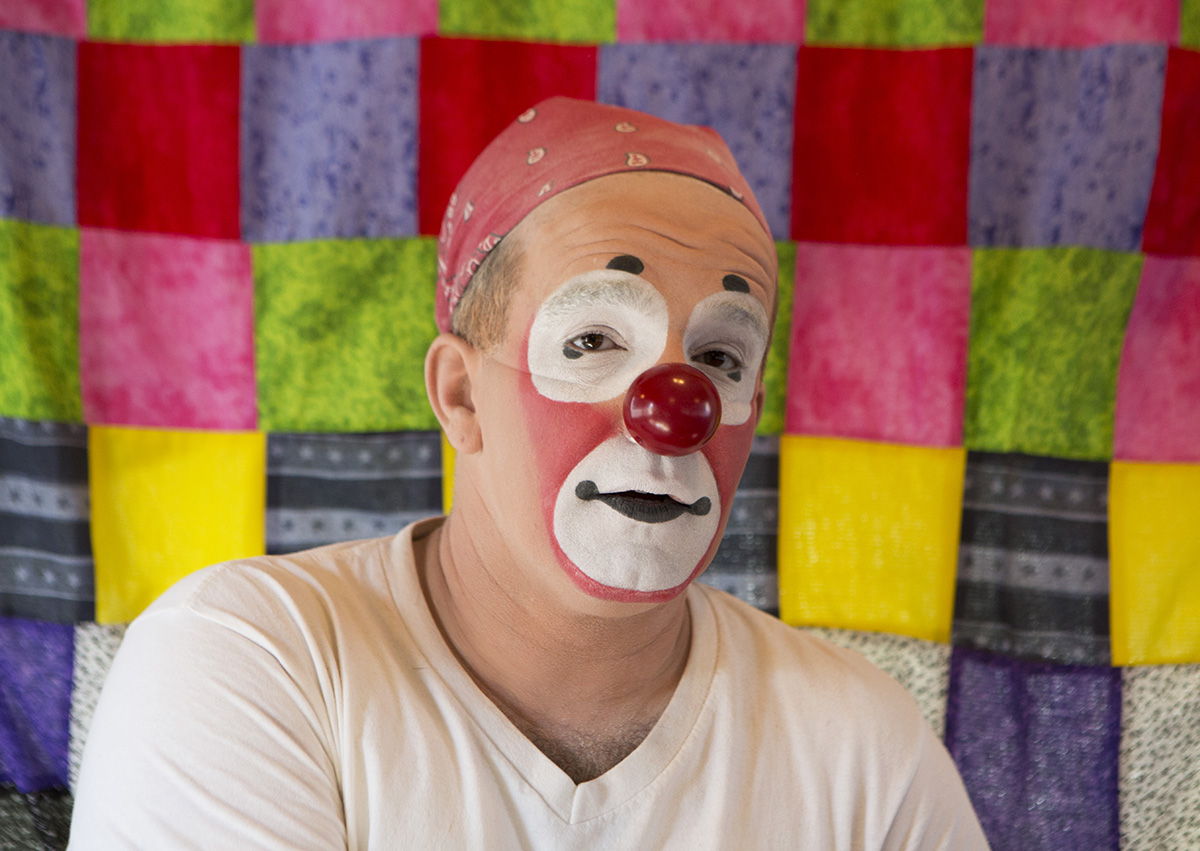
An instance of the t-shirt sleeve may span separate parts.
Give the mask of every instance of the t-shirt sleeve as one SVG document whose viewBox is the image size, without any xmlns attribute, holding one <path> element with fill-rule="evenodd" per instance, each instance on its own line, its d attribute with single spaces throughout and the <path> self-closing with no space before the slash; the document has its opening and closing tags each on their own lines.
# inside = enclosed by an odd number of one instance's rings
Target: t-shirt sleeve
<svg viewBox="0 0 1200 851">
<path fill-rule="evenodd" d="M 345 828 L 329 719 L 316 664 L 304 658 L 303 640 L 278 642 L 178 604 L 154 607 L 130 626 L 102 692 L 87 739 L 77 790 L 70 849 L 149 849 L 232 848 L 245 849 L 346 848 Z"/>
</svg>

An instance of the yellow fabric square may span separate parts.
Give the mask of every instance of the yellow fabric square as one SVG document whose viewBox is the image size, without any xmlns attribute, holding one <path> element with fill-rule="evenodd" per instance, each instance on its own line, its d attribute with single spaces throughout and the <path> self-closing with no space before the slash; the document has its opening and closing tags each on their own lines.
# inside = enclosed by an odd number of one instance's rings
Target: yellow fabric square
<svg viewBox="0 0 1200 851">
<path fill-rule="evenodd" d="M 1111 578 L 1110 595 L 1112 656 L 1115 665 L 1186 663 L 1200 663 L 1200 465 L 1113 462 L 1110 475 L 1110 544 Z"/>
<path fill-rule="evenodd" d="M 89 429 L 89 459 L 96 589 L 96 619 L 102 623 L 130 622 L 161 593 L 184 576 L 211 563 L 265 553 L 266 440 L 262 433 L 175 431 L 99 426 Z"/>
<path fill-rule="evenodd" d="M 449 515 L 453 503 L 453 499 L 456 456 L 454 448 L 444 433 L 442 433 L 442 458 L 443 490 L 442 501 L 444 514 Z"/>
<path fill-rule="evenodd" d="M 895 633 L 948 643 L 950 639 L 966 454 L 964 449 L 903 446 L 785 434 L 781 440 L 779 558 L 781 618 L 788 623 Z"/>
</svg>

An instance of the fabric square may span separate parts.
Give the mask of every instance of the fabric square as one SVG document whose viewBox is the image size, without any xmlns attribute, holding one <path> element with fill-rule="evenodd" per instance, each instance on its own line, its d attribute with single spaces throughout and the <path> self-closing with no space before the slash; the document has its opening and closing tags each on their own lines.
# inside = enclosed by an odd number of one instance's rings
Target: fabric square
<svg viewBox="0 0 1200 851">
<path fill-rule="evenodd" d="M 702 582 L 733 595 L 753 606 L 777 616 L 779 609 L 777 567 L 778 531 L 779 437 L 755 437 L 746 467 L 734 496 L 729 519 L 721 542 L 711 563 L 701 577 Z"/>
<path fill-rule="evenodd" d="M 1172 49 L 1168 53 L 1166 81 L 1162 104 L 1162 124 L 1157 166 L 1145 222 L 1143 250 L 1154 253 L 1200 256 L 1200 159 L 1194 154 L 1200 147 L 1200 51 Z"/>
<path fill-rule="evenodd" d="M 0 784 L 0 847 L 16 849 L 64 849 L 68 841 L 73 802 L 71 795 L 64 788 L 52 788 L 21 795 L 12 784 Z"/>
<path fill-rule="evenodd" d="M 1076 245 L 1131 251 L 1138 248 L 1154 173 L 1158 145 L 1166 51 L 1157 45 L 1109 45 L 1087 50 L 1051 50 L 981 46 L 976 53 L 971 145 L 970 243 L 975 246 L 1027 246 Z"/>
<path fill-rule="evenodd" d="M 1111 468 L 1110 525 L 1112 603 L 1111 607 L 1113 663 L 1118 665 L 1200 663 L 1200 537 L 1196 530 L 1200 489 L 1200 465 L 1115 462 Z"/>
<path fill-rule="evenodd" d="M 87 19 L 86 0 L 7 0 L 0 9 L 0 28 L 75 37 L 83 37 L 86 31 Z"/>
<path fill-rule="evenodd" d="M 186 428 L 254 429 L 256 417 L 253 326 L 253 280 L 249 247 L 237 242 L 105 230 L 83 229 L 80 251 L 80 367 L 85 419 L 90 423 Z"/>
<path fill-rule="evenodd" d="M 439 32 L 444 34 L 549 41 L 586 42 L 612 42 L 615 36 L 615 0 L 439 0 Z"/>
<path fill-rule="evenodd" d="M 1147 255 L 1126 333 L 1118 375 L 1114 431 L 1114 455 L 1115 459 L 1166 462 L 1200 462 L 1200 315 L 1200 258 L 1166 258 Z"/>
<path fill-rule="evenodd" d="M 1080 248 L 991 249 L 974 252 L 971 331 L 969 346 L 964 442 L 971 449 L 1098 460 L 1111 459 L 1116 380 L 1123 335 L 1135 295 L 1143 258 L 1139 255 Z"/>
<path fill-rule="evenodd" d="M 415 232 L 417 40 L 392 38 L 375 40 L 289 46 L 249 46 L 243 50 L 242 71 L 241 179 L 243 238 L 250 241 L 282 241 L 328 237 L 408 235 Z"/>
<path fill-rule="evenodd" d="M 796 43 L 804 40 L 806 0 L 757 0 L 753 3 L 731 3 L 723 0 L 616 0 L 617 38 L 622 42 L 654 41 Z"/>
<path fill-rule="evenodd" d="M 1109 665 L 1108 465 L 1104 463 L 977 452 L 969 452 L 967 460 L 952 643 L 1026 659 L 1071 664 Z"/>
<path fill-rule="evenodd" d="M 76 788 L 83 751 L 102 687 L 125 633 L 126 624 L 104 625 L 93 623 L 82 623 L 75 626 L 74 643 L 74 657 L 70 714 L 69 783 L 72 794 Z"/>
<path fill-rule="evenodd" d="M 966 222 L 972 52 L 966 48 L 927 50 L 873 50 L 805 46 L 798 51 L 793 180 L 793 239 L 808 241 L 960 246 L 966 243 Z"/>
<path fill-rule="evenodd" d="M 73 626 L 0 617 L 0 783 L 11 783 L 23 794 L 57 786 L 65 786 L 67 782 L 70 692 L 73 651 Z"/>
<path fill-rule="evenodd" d="M 420 234 L 437 236 L 449 197 L 474 159 L 498 133 L 529 107 L 556 94 L 594 100 L 596 89 L 597 47 L 468 39 L 426 38 L 421 42 L 418 194 Z M 494 84 L 498 75 L 502 77 L 503 85 Z"/>
<path fill-rule="evenodd" d="M 435 241 L 431 239 L 385 240 L 381 239 L 308 242 L 254 246 L 257 371 L 260 425 L 265 431 L 350 431 L 427 430 L 439 426 L 429 406 L 424 386 L 424 356 L 437 331 L 434 320 Z"/>
<path fill-rule="evenodd" d="M 783 432 L 788 388 L 788 351 L 792 318 L 796 260 L 796 243 L 776 241 L 776 252 L 779 264 L 777 302 L 771 341 L 764 368 L 764 387 L 765 391 L 763 411 L 755 432 L 759 435 L 777 435 Z"/>
<path fill-rule="evenodd" d="M 781 617 L 788 623 L 895 633 L 945 643 L 950 639 L 955 563 L 962 502 L 965 452 L 960 449 L 911 447 L 791 435 L 781 438 L 779 556 Z"/>
<path fill-rule="evenodd" d="M 776 238 L 788 237 L 796 49 L 793 45 L 660 43 L 607 45 L 601 48 L 597 100 L 647 112 L 675 122 L 711 126 L 723 136 L 754 193 Z M 710 73 L 713 68 L 721 68 L 721 74 Z"/>
<path fill-rule="evenodd" d="M 257 37 L 263 43 L 295 42 L 304 43 L 317 41 L 434 33 L 437 28 L 437 0 L 407 0 L 403 3 L 380 3 L 375 0 L 254 0 Z"/>
<path fill-rule="evenodd" d="M 32 822 L 32 818 L 25 805 L 25 799 L 12 784 L 0 784 L 0 847 L 8 849 L 39 849 L 43 847 L 41 839 Z"/>
<path fill-rule="evenodd" d="M 96 620 L 101 623 L 128 623 L 173 583 L 203 566 L 231 559 L 259 555 L 264 552 L 265 494 L 265 437 L 259 433 L 172 431 L 99 426 L 89 429 L 89 454 L 93 541 L 96 570 Z"/>
<path fill-rule="evenodd" d="M 910 693 L 924 717 L 940 738 L 944 733 L 951 649 L 948 645 L 903 636 L 864 631 L 809 627 L 804 630 L 837 645 L 857 652 L 896 680 Z"/>
<path fill-rule="evenodd" d="M 332 543 L 394 534 L 411 522 L 441 513 L 442 478 L 439 431 L 364 434 L 274 434 L 268 435 L 266 541 L 268 554 L 288 553 Z"/>
<path fill-rule="evenodd" d="M 0 414 L 28 419 L 80 421 L 81 413 L 78 356 L 78 278 L 79 232 L 74 229 L 0 220 L 0 376 Z"/>
<path fill-rule="evenodd" d="M 84 42 L 79 45 L 79 138 L 85 141 L 77 155 L 79 224 L 232 239 L 238 239 L 238 158 L 239 48 L 231 45 L 140 45 Z"/>
<path fill-rule="evenodd" d="M 983 25 L 983 0 L 847 0 L 808 0 L 806 39 L 810 43 L 893 46 L 973 44 L 981 39 Z"/>
<path fill-rule="evenodd" d="M 88 35 L 96 40 L 130 42 L 227 42 L 254 41 L 254 0 L 88 0 Z"/>
<path fill-rule="evenodd" d="M 1154 851 L 1165 848 L 1200 848 L 1200 730 L 1195 722 L 1200 715 L 1200 666 L 1187 666 L 1142 666 L 1122 669 L 1122 707 L 1119 780 L 1121 848 L 1125 851 Z"/>
<path fill-rule="evenodd" d="M 0 32 L 0 79 L 7 81 L 0 89 L 0 217 L 17 218 L 52 224 L 75 224 L 76 92 L 75 43 L 66 39 L 15 32 Z"/>
<path fill-rule="evenodd" d="M 984 40 L 993 43 L 1039 46 L 1089 46 L 1110 42 L 1138 43 L 1175 42 L 1179 27 L 1180 0 L 1090 0 L 1086 5 L 1070 0 L 987 0 L 984 24 Z"/>
<path fill-rule="evenodd" d="M 93 618 L 93 570 L 90 539 L 86 440 L 86 429 L 79 425 L 0 418 L 0 615 L 67 623 Z"/>
<path fill-rule="evenodd" d="M 1185 47 L 1200 48 L 1200 0 L 1182 0 L 1181 11 L 1181 20 L 1179 44 Z"/>
<path fill-rule="evenodd" d="M 1067 836 L 1069 848 L 1118 849 L 1118 812 L 1117 789 L 1121 696 L 1120 671 L 1106 667 L 1063 666 L 1014 660 L 956 647 L 951 660 L 946 740 L 991 846 L 998 849 L 1062 848 Z"/>
<path fill-rule="evenodd" d="M 801 243 L 798 247 L 787 404 L 787 431 L 793 433 L 824 435 L 932 446 L 961 445 L 971 284 L 971 255 L 966 248 L 894 248 Z"/>
</svg>

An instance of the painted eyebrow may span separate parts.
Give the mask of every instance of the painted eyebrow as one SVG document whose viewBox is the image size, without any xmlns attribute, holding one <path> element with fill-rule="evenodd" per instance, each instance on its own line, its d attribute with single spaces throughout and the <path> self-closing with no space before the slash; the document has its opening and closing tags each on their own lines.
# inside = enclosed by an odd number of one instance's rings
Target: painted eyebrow
<svg viewBox="0 0 1200 851">
<path fill-rule="evenodd" d="M 760 312 L 730 301 L 723 301 L 714 305 L 707 319 L 725 323 L 730 323 L 765 338 L 768 334 L 767 324 Z"/>
<path fill-rule="evenodd" d="M 644 264 L 637 256 L 625 254 L 616 256 L 609 261 L 606 268 L 631 273 L 629 274 L 640 275 L 644 270 Z"/>
<path fill-rule="evenodd" d="M 549 319 L 570 318 L 578 309 L 600 305 L 627 306 L 639 307 L 645 303 L 648 295 L 644 288 L 649 285 L 623 272 L 611 270 L 617 274 L 589 273 L 587 279 L 568 284 L 544 303 L 540 311 Z"/>
<path fill-rule="evenodd" d="M 725 290 L 734 292 L 749 293 L 750 289 L 748 282 L 742 276 L 734 274 L 728 274 L 723 277 L 722 283 Z"/>
</svg>

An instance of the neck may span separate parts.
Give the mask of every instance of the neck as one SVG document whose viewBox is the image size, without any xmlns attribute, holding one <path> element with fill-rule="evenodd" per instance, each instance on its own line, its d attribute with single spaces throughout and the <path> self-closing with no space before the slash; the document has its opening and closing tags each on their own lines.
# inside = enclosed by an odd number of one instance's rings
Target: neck
<svg viewBox="0 0 1200 851">
<path fill-rule="evenodd" d="M 496 558 L 497 547 L 481 547 L 454 514 L 417 548 L 426 599 L 449 646 L 480 688 L 529 739 L 579 783 L 597 776 L 624 758 L 644 739 L 668 703 L 682 675 L 690 644 L 690 619 L 684 595 L 663 604 L 635 607 L 605 602 L 601 613 L 563 605 L 555 596 L 511 579 L 532 573 Z"/>
</svg>

